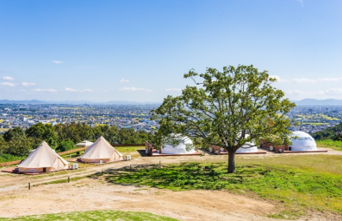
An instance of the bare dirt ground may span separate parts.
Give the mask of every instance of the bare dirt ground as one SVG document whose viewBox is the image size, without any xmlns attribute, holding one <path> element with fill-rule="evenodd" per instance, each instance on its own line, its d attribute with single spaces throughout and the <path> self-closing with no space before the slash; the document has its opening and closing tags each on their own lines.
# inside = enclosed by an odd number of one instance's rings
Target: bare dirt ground
<svg viewBox="0 0 342 221">
<path fill-rule="evenodd" d="M 281 208 L 268 201 L 232 194 L 225 191 L 208 191 L 204 190 L 184 191 L 178 192 L 147 187 L 139 188 L 132 186 L 126 186 L 109 184 L 100 180 L 96 180 L 87 178 L 69 183 L 32 186 L 31 190 L 26 189 L 28 181 L 33 185 L 44 183 L 67 178 L 67 176 L 73 177 L 90 175 L 100 171 L 112 168 L 118 168 L 132 164 L 149 164 L 162 162 L 162 164 L 176 163 L 194 161 L 207 161 L 225 160 L 228 156 L 207 155 L 205 156 L 163 157 L 140 157 L 130 161 L 116 163 L 99 166 L 87 167 L 80 171 L 69 171 L 62 174 L 52 174 L 44 176 L 34 177 L 22 175 L 13 175 L 0 173 L 0 217 L 8 217 L 77 211 L 111 209 L 116 210 L 139 211 L 150 212 L 175 218 L 181 220 L 233 220 L 274 220 L 266 217 L 269 214 L 275 213 L 279 212 Z M 332 214 L 323 214 L 315 213 L 301 220 L 340 220 L 340 218 Z M 276 154 L 267 152 L 267 154 L 249 155 L 240 155 L 236 157 L 251 158 L 277 157 L 286 154 Z M 341 155 L 342 152 L 336 151 L 329 149 L 328 154 Z M 304 155 L 302 154 L 292 154 L 295 155 Z"/>
<path fill-rule="evenodd" d="M 33 187 L 30 191 L 22 188 L 15 190 L 0 193 L 0 217 L 9 217 L 27 215 L 66 212 L 73 211 L 96 210 L 110 209 L 117 210 L 140 211 L 150 212 L 171 217 L 182 220 L 267 220 L 266 215 L 277 211 L 274 205 L 266 201 L 260 201 L 222 191 L 204 191 L 202 190 L 177 192 L 152 188 L 139 188 L 131 186 L 127 186 L 108 184 L 100 181 L 87 178 L 71 183 L 44 185 Z"/>
</svg>

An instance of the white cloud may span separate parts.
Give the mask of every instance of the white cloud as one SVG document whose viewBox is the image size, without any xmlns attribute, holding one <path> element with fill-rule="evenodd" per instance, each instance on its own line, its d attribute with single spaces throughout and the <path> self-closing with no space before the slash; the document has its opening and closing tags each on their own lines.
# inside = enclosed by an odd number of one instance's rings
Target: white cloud
<svg viewBox="0 0 342 221">
<path fill-rule="evenodd" d="M 34 91 L 39 92 L 57 92 L 57 90 L 55 89 L 42 89 L 36 88 L 38 89 L 34 89 Z"/>
<path fill-rule="evenodd" d="M 335 82 L 342 81 L 342 78 L 301 78 L 285 79 L 281 78 L 278 76 L 269 76 L 277 79 L 277 82 L 282 83 L 296 83 L 298 84 L 311 83 L 330 82 Z"/>
<path fill-rule="evenodd" d="M 55 61 L 51 61 L 56 64 L 60 64 L 65 63 L 63 61 L 53 60 Z"/>
<path fill-rule="evenodd" d="M 121 78 L 120 83 L 126 83 L 130 81 L 127 79 L 122 79 Z"/>
<path fill-rule="evenodd" d="M 16 84 L 8 82 L 2 82 L 1 85 L 4 86 L 14 87 Z"/>
<path fill-rule="evenodd" d="M 72 92 L 77 92 L 77 90 L 75 89 L 70 88 L 66 87 L 65 90 L 65 91 Z"/>
<path fill-rule="evenodd" d="M 124 87 L 121 89 L 119 90 L 128 91 L 139 91 L 152 92 L 152 90 L 143 88 L 129 87 Z"/>
<path fill-rule="evenodd" d="M 167 88 L 169 89 L 165 89 L 165 91 L 170 92 L 171 91 L 175 91 L 180 92 L 183 90 L 179 88 Z"/>
<path fill-rule="evenodd" d="M 31 86 L 35 86 L 36 84 L 35 83 L 31 83 L 23 82 L 21 85 L 26 87 Z"/>
<path fill-rule="evenodd" d="M 342 88 L 332 88 L 330 89 L 329 89 L 325 92 L 332 94 L 342 94 Z"/>
<path fill-rule="evenodd" d="M 8 76 L 4 76 L 3 78 L 2 76 L 2 80 L 12 81 L 15 80 L 13 77 Z"/>
<path fill-rule="evenodd" d="M 93 92 L 93 90 L 91 89 L 86 89 L 78 90 L 71 88 L 65 87 L 65 91 L 70 92 Z"/>
<path fill-rule="evenodd" d="M 285 92 L 289 95 L 297 95 L 308 96 L 312 96 L 317 95 L 315 96 L 327 95 L 342 94 L 342 88 L 332 88 L 325 90 L 314 91 L 310 91 L 294 90 L 290 90 Z"/>
</svg>

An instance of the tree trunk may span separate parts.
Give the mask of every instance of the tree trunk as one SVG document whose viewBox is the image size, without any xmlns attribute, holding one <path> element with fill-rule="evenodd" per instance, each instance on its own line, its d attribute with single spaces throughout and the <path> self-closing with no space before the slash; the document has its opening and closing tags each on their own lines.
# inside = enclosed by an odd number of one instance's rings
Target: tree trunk
<svg viewBox="0 0 342 221">
<path fill-rule="evenodd" d="M 235 173 L 235 152 L 233 151 L 229 151 L 228 158 L 228 173 Z"/>
</svg>

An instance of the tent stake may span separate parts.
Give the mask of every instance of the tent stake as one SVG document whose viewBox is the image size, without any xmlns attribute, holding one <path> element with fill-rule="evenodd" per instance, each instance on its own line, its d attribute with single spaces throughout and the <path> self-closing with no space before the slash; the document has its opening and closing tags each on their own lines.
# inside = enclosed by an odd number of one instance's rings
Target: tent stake
<svg viewBox="0 0 342 221">
<path fill-rule="evenodd" d="M 30 183 L 28 183 L 28 190 L 30 190 Z"/>
</svg>

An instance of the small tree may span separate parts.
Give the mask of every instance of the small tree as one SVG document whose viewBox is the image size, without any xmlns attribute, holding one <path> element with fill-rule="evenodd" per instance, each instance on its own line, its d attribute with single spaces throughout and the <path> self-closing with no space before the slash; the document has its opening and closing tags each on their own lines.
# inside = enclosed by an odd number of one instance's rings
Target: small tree
<svg viewBox="0 0 342 221">
<path fill-rule="evenodd" d="M 74 145 L 73 141 L 69 140 L 64 140 L 66 141 L 62 141 L 58 146 L 56 149 L 57 152 L 62 152 L 74 149 L 75 147 L 75 143 Z"/>
<path fill-rule="evenodd" d="M 240 65 L 236 68 L 232 66 L 224 67 L 222 73 L 214 68 L 207 68 L 206 72 L 200 75 L 193 70 L 184 75 L 184 78 L 191 78 L 195 82 L 196 86 L 186 86 L 181 95 L 176 97 L 169 96 L 165 98 L 162 105 L 151 113 L 154 119 L 159 119 L 160 128 L 156 136 L 161 141 L 161 136 L 166 136 L 172 132 L 179 133 L 193 137 L 199 137 L 207 144 L 211 144 L 224 147 L 229 151 L 228 164 L 228 173 L 235 173 L 235 152 L 247 142 L 253 141 L 258 143 L 261 137 L 266 137 L 273 134 L 285 139 L 290 133 L 288 129 L 292 122 L 284 116 L 296 105 L 284 97 L 284 92 L 271 86 L 271 83 L 277 80 L 270 77 L 267 71 L 260 72 L 252 66 L 246 66 Z M 199 75 L 203 80 L 199 83 L 195 78 Z"/>
</svg>

